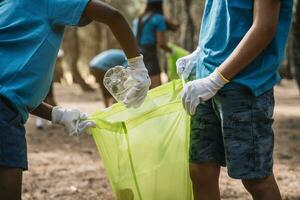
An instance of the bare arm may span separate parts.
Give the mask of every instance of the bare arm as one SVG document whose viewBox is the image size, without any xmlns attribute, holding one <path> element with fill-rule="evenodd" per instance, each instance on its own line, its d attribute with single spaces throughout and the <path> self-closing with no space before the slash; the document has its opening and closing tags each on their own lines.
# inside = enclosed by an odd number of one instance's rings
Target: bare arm
<svg viewBox="0 0 300 200">
<path fill-rule="evenodd" d="M 172 52 L 172 50 L 168 46 L 166 41 L 165 32 L 157 32 L 157 46 L 167 52 Z"/>
<path fill-rule="evenodd" d="M 235 76 L 241 71 L 257 57 L 270 43 L 273 39 L 275 35 L 278 22 L 279 14 L 280 10 L 281 0 L 254 0 L 254 9 L 253 24 L 247 33 L 233 52 L 218 69 L 225 78 L 231 79 Z"/>
<path fill-rule="evenodd" d="M 51 121 L 52 121 L 52 112 L 53 106 L 50 105 L 43 102 L 43 103 L 40 104 L 36 109 L 31 112 L 31 114 L 32 114 L 45 119 Z"/>
<path fill-rule="evenodd" d="M 88 4 L 83 14 L 83 16 L 89 19 L 97 21 L 105 24 L 108 25 L 111 30 L 118 41 L 122 47 L 127 57 L 127 58 L 131 58 L 136 57 L 140 55 L 137 44 L 136 40 L 129 25 L 121 13 L 112 7 L 98 0 L 91 0 Z"/>
</svg>

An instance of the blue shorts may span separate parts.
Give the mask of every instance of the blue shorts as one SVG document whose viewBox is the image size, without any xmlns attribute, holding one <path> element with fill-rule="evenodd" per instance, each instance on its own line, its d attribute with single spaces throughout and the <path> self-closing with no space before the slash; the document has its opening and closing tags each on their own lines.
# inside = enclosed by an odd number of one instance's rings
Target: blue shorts
<svg viewBox="0 0 300 200">
<path fill-rule="evenodd" d="M 272 128 L 273 120 L 274 101 L 273 89 L 257 97 L 252 94 L 248 89 L 241 86 L 234 89 L 224 89 L 218 92 L 218 94 L 210 100 L 200 104 L 197 108 L 196 114 L 192 117 L 191 126 L 190 163 L 200 163 L 212 161 L 219 163 L 222 166 L 227 166 L 229 176 L 233 178 L 246 180 L 249 179 L 257 179 L 266 177 L 272 175 L 273 161 L 274 133 Z"/>
<path fill-rule="evenodd" d="M 25 170 L 29 169 L 28 168 L 27 153 L 27 148 L 25 136 L 25 131 L 24 124 L 20 121 L 22 120 L 21 116 L 10 104 L 7 100 L 0 96 L 0 167 L 17 168 Z"/>
</svg>

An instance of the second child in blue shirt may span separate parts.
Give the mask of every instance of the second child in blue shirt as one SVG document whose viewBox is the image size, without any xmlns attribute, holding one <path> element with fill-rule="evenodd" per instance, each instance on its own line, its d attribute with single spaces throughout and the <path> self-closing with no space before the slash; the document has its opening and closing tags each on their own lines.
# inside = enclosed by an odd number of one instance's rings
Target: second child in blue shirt
<svg viewBox="0 0 300 200">
<path fill-rule="evenodd" d="M 187 77 L 192 68 L 196 67 L 197 79 L 186 84 L 183 93 L 183 106 L 192 117 L 191 127 L 190 156 L 190 170 L 193 183 L 195 199 L 220 199 L 219 183 L 220 166 L 227 166 L 229 176 L 236 179 L 240 179 L 247 190 L 256 200 L 271 199 L 281 200 L 280 193 L 273 174 L 273 161 L 274 133 L 272 127 L 273 121 L 274 101 L 273 88 L 279 79 L 278 69 L 284 57 L 285 48 L 291 23 L 292 16 L 293 0 L 207 0 L 205 6 L 197 50 L 190 55 L 177 61 L 178 72 L 180 76 Z"/>
</svg>

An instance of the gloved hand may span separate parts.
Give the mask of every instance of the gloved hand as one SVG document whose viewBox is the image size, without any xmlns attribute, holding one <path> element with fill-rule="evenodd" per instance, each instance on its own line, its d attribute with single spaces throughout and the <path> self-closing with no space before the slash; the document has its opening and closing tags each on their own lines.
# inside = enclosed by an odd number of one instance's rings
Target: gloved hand
<svg viewBox="0 0 300 200">
<path fill-rule="evenodd" d="M 52 122 L 55 124 L 59 124 L 64 126 L 66 131 L 70 136 L 74 136 L 75 135 L 77 136 L 84 132 L 89 128 L 95 127 L 96 125 L 95 121 L 86 120 L 89 116 L 85 113 L 83 113 L 76 109 L 69 109 L 63 108 L 59 106 L 57 106 L 53 108 L 52 113 Z"/>
<path fill-rule="evenodd" d="M 194 67 L 196 67 L 197 62 L 200 56 L 200 47 L 197 47 L 197 48 L 195 51 L 188 55 L 181 58 L 176 61 L 177 70 L 177 74 L 178 74 L 180 78 L 182 77 L 187 80 Z"/>
<path fill-rule="evenodd" d="M 190 115 L 194 115 L 197 107 L 198 106 L 200 102 L 210 100 L 226 83 L 230 82 L 222 76 L 220 72 L 219 72 L 217 68 L 214 72 L 207 77 L 193 81 L 190 82 L 185 85 L 183 91 L 182 100 L 184 108 Z"/>
<path fill-rule="evenodd" d="M 129 107 L 138 108 L 143 103 L 147 95 L 147 93 L 151 84 L 150 78 L 148 74 L 148 70 L 147 70 L 143 61 L 143 56 L 141 55 L 139 56 L 134 58 L 128 59 L 128 63 L 129 67 L 127 68 L 129 73 L 129 79 L 124 83 L 126 88 L 130 88 L 123 102 L 126 106 L 126 107 L 131 108 Z"/>
</svg>

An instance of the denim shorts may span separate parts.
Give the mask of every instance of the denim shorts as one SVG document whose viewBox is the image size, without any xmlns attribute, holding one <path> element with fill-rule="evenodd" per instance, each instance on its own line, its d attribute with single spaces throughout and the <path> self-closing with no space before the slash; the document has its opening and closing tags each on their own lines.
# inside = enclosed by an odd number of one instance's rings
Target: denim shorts
<svg viewBox="0 0 300 200">
<path fill-rule="evenodd" d="M 24 125 L 21 120 L 22 120 L 21 115 L 10 105 L 9 101 L 0 96 L 0 167 L 17 168 L 25 170 L 29 169 L 28 168 L 27 155 L 27 148 L 25 136 L 25 130 Z"/>
<path fill-rule="evenodd" d="M 274 133 L 272 127 L 273 121 L 274 101 L 273 90 L 268 91 L 261 95 L 256 97 L 246 88 L 241 86 L 234 89 L 224 89 L 219 91 L 215 97 L 208 101 L 200 104 L 197 108 L 196 114 L 192 117 L 191 126 L 190 163 L 216 162 L 223 166 L 227 166 L 229 176 L 233 178 L 246 180 L 263 178 L 272 175 L 273 163 Z"/>
</svg>

